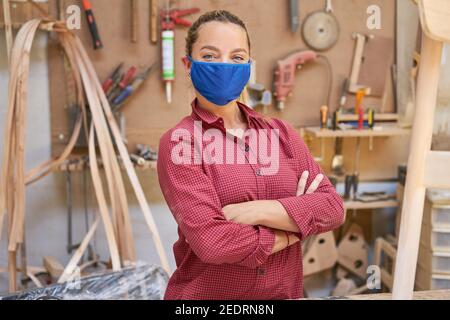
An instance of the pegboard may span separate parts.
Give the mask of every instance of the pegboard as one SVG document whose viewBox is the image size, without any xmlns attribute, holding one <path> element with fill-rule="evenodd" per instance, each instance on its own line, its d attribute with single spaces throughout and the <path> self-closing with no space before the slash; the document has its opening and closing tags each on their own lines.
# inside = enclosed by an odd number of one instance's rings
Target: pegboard
<svg viewBox="0 0 450 320">
<path fill-rule="evenodd" d="M 13 28 L 19 28 L 24 23 L 34 18 L 41 18 L 49 12 L 49 4 L 48 0 L 33 0 L 35 3 L 35 5 L 31 3 L 26 0 L 10 0 L 10 7 L 11 23 Z M 3 5 L 2 1 L 0 1 L 0 28 L 4 28 L 4 12 Z"/>
<path fill-rule="evenodd" d="M 180 0 L 171 2 L 171 7 L 183 9 L 197 6 L 202 11 L 187 18 L 193 21 L 206 11 L 217 9 L 226 9 L 237 15 L 246 22 L 252 42 L 252 57 L 257 63 L 257 81 L 272 90 L 274 68 L 277 61 L 295 51 L 308 49 L 301 36 L 301 27 L 296 34 L 291 33 L 289 19 L 289 2 L 280 0 Z M 93 51 L 90 35 L 82 12 L 82 28 L 77 32 L 88 51 L 102 82 L 120 62 L 124 62 L 126 67 L 134 65 L 142 69 L 160 59 L 160 44 L 154 45 L 150 43 L 150 0 L 138 0 L 140 25 L 137 43 L 131 43 L 130 24 L 131 8 L 128 0 L 91 0 L 93 9 L 104 46 L 102 50 Z M 126 121 L 126 137 L 130 150 L 137 143 L 144 143 L 156 147 L 163 132 L 172 127 L 185 116 L 191 113 L 190 103 L 194 97 L 194 92 L 184 71 L 181 58 L 185 53 L 185 37 L 188 29 L 177 26 L 175 39 L 176 61 L 176 80 L 174 84 L 173 101 L 170 105 L 166 102 L 164 87 L 159 70 L 151 74 L 149 78 L 128 104 L 122 108 Z M 330 110 L 335 111 L 338 102 L 343 80 L 350 75 L 355 43 L 351 36 L 354 31 L 395 40 L 395 0 L 333 0 L 334 13 L 340 25 L 340 35 L 338 43 L 330 50 L 323 52 L 329 59 L 333 67 L 333 84 Z M 285 111 L 278 111 L 275 106 L 268 108 L 267 115 L 287 120 L 297 127 L 319 124 L 319 110 L 325 99 L 327 92 L 327 71 L 322 63 L 310 63 L 297 72 L 293 96 L 287 100 Z M 52 153 L 57 156 L 64 147 L 70 135 L 70 124 L 66 102 L 65 78 L 61 52 L 56 43 L 51 43 L 49 50 L 51 114 Z M 299 0 L 300 22 L 302 24 L 306 16 L 315 10 L 325 10 L 325 0 Z M 366 23 L 368 16 L 367 11 L 368 5 L 378 5 L 381 9 L 382 26 L 380 30 L 368 30 Z M 382 102 L 382 98 L 368 98 L 365 105 L 380 110 Z M 393 50 L 378 57 L 382 60 L 393 56 Z M 384 106 L 384 112 L 393 112 L 392 102 Z M 53 15 L 57 17 L 55 0 L 50 3 Z M 159 0 L 159 8 L 165 8 L 167 2 Z M 66 5 L 81 3 L 77 1 L 65 1 Z M 386 88 L 389 88 L 389 74 Z M 353 97 L 347 103 L 353 104 Z"/>
</svg>

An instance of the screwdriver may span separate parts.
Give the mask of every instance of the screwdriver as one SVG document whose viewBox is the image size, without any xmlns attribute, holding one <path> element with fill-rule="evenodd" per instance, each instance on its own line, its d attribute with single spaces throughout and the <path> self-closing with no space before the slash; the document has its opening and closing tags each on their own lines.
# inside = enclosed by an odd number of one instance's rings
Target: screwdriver
<svg viewBox="0 0 450 320">
<path fill-rule="evenodd" d="M 137 69 L 134 65 L 128 69 L 128 70 L 116 87 L 108 96 L 108 100 L 113 101 L 114 101 L 115 98 L 119 96 L 122 91 L 126 88 L 136 75 Z"/>
<path fill-rule="evenodd" d="M 327 128 L 328 118 L 328 107 L 325 105 L 323 105 L 320 109 L 320 125 L 321 129 L 325 129 Z"/>
<path fill-rule="evenodd" d="M 120 74 L 120 72 L 124 64 L 125 63 L 122 63 L 117 67 L 116 68 L 108 79 L 106 79 L 102 85 L 103 91 L 106 93 L 110 90 L 113 85 L 115 81 L 115 79 L 119 78 Z"/>
<path fill-rule="evenodd" d="M 103 48 L 103 46 L 98 30 L 95 18 L 93 13 L 91 4 L 89 0 L 82 0 L 83 7 L 85 11 L 89 28 L 93 40 L 94 48 L 95 50 Z"/>
<path fill-rule="evenodd" d="M 147 68 L 143 73 L 137 75 L 132 84 L 128 85 L 120 94 L 117 98 L 114 99 L 113 105 L 119 107 L 135 92 L 137 91 L 148 77 L 156 65 L 156 63 Z M 119 108 L 114 108 L 117 109 Z"/>
</svg>

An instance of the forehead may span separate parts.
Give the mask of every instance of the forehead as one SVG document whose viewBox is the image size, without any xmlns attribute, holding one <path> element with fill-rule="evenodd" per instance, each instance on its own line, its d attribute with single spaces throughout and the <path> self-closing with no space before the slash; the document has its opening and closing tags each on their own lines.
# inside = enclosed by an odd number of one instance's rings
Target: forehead
<svg viewBox="0 0 450 320">
<path fill-rule="evenodd" d="M 213 46 L 218 48 L 221 50 L 232 50 L 238 48 L 248 49 L 248 43 L 246 31 L 240 26 L 233 23 L 225 22 L 212 21 L 204 24 L 199 28 L 197 40 L 193 46 L 193 50 L 200 50 L 204 46 Z"/>
</svg>

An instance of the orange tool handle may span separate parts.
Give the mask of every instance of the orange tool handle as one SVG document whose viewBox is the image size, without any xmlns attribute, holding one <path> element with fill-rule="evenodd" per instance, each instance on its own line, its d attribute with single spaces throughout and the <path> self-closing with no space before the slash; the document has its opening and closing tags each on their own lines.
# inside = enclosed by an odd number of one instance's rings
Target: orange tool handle
<svg viewBox="0 0 450 320">
<path fill-rule="evenodd" d="M 92 39 L 93 39 L 94 47 L 95 50 L 103 48 L 103 46 L 98 30 L 96 23 L 96 21 L 93 13 L 91 4 L 89 0 L 83 0 L 82 2 L 85 11 L 88 24 Z"/>
</svg>

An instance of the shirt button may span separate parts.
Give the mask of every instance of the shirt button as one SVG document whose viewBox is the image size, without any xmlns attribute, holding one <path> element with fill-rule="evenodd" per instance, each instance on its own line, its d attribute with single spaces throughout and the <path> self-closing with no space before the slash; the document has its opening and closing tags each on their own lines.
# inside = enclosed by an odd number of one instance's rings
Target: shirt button
<svg viewBox="0 0 450 320">
<path fill-rule="evenodd" d="M 249 152 L 250 150 L 250 148 L 247 144 L 245 147 L 245 152 Z"/>
<path fill-rule="evenodd" d="M 263 175 L 260 169 L 257 169 L 256 172 L 257 177 L 258 176 L 262 176 Z"/>
<path fill-rule="evenodd" d="M 264 275 L 265 274 L 265 270 L 262 268 L 258 268 L 258 275 Z"/>
</svg>

